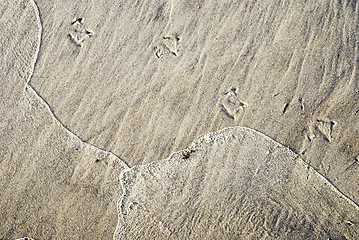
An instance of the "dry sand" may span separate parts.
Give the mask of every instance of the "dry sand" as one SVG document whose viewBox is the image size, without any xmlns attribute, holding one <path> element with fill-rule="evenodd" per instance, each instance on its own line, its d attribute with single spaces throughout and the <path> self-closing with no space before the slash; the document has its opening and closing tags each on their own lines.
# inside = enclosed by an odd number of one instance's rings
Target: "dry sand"
<svg viewBox="0 0 359 240">
<path fill-rule="evenodd" d="M 257 238 L 358 238 L 359 160 L 358 43 L 359 4 L 354 0 L 332 2 L 328 0 L 310 1 L 279 0 L 275 1 L 227 0 L 109 1 L 1 0 L 0 5 L 0 66 L 1 74 L 0 100 L 0 239 L 13 239 L 27 236 L 37 239 L 111 239 L 119 220 L 116 237 L 134 236 L 166 238 L 170 236 L 182 238 L 222 237 Z M 228 129 L 213 135 L 252 136 L 250 141 L 211 141 L 199 147 L 204 155 L 173 153 L 186 148 L 201 135 L 235 126 L 249 127 Z M 130 183 L 123 183 L 129 197 L 120 200 L 120 219 L 116 208 L 122 192 L 119 174 L 128 166 L 133 168 L 123 173 L 133 176 Z M 274 193 L 271 181 L 280 179 L 280 189 Z M 257 168 L 267 170 L 268 174 L 251 177 Z M 278 151 L 275 156 L 263 154 L 274 146 Z M 183 205 L 172 193 L 191 200 Z M 243 187 L 251 182 L 248 193 L 243 199 Z M 267 158 L 275 165 L 262 168 Z M 241 216 L 254 220 L 250 225 Z M 123 215 L 127 208 L 134 208 L 129 214 Z M 190 182 L 186 185 L 177 182 L 182 179 Z M 200 217 L 194 210 L 198 205 Z M 263 191 L 255 192 L 260 185 Z"/>
</svg>

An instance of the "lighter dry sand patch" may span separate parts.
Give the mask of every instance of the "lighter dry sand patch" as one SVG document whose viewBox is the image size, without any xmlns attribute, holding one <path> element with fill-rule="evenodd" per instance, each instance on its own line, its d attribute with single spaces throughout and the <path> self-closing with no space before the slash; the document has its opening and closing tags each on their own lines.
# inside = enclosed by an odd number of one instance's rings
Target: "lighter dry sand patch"
<svg viewBox="0 0 359 240">
<path fill-rule="evenodd" d="M 359 233 L 359 206 L 340 192 L 336 187 L 292 151 L 259 132 L 244 127 L 235 127 L 208 134 L 200 138 L 187 149 L 173 154 L 168 159 L 142 166 L 138 166 L 124 171 L 122 175 L 122 183 L 124 187 L 124 193 L 120 206 L 123 222 L 119 225 L 115 239 L 204 239 L 356 239 Z"/>
</svg>

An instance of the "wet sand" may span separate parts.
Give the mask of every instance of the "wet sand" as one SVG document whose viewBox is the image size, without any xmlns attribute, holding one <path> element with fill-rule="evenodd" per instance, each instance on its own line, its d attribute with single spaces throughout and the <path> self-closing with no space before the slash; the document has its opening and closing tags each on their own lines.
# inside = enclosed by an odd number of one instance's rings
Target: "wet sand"
<svg viewBox="0 0 359 240">
<path fill-rule="evenodd" d="M 5 0 L 0 3 L 1 98 L 0 115 L 0 238 L 69 239 L 154 238 L 235 238 L 272 239 L 341 238 L 354 239 L 358 237 L 357 205 L 359 201 L 358 184 L 358 111 L 358 3 L 354 1 L 337 2 L 327 1 L 220 1 L 211 0 L 189 1 L 75 1 Z M 202 136 L 213 136 L 215 140 L 205 140 Z"/>
</svg>

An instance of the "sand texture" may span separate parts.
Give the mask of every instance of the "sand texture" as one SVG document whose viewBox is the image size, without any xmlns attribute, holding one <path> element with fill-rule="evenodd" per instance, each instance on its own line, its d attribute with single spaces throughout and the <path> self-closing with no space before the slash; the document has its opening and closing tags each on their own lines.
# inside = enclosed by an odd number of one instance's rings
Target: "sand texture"
<svg viewBox="0 0 359 240">
<path fill-rule="evenodd" d="M 132 168 L 123 172 L 122 177 L 124 188 L 124 195 L 120 206 L 123 222 L 119 227 L 116 239 L 141 239 L 143 235 L 148 239 L 329 239 L 355 239 L 359 234 L 359 228 L 353 224 L 359 222 L 359 206 L 345 196 L 326 179 L 290 150 L 269 138 L 251 129 L 236 127 L 203 136 L 187 149 L 173 154 L 166 160 Z"/>
<path fill-rule="evenodd" d="M 320 0 L 144 0 L 124 1 L 96 0 L 0 0 L 0 240 L 28 237 L 36 239 L 111 239 L 115 231 L 115 238 L 243 238 L 339 238 L 358 239 L 359 167 L 359 88 L 358 84 L 359 52 L 359 3 L 355 0 L 340 1 Z M 211 133 L 215 136 L 234 136 L 236 140 L 210 141 L 198 140 L 198 153 L 189 151 L 181 161 L 181 151 L 201 136 Z M 123 172 L 134 180 L 122 184 L 119 175 Z M 127 192 L 122 200 L 123 186 Z M 277 152 L 267 154 L 274 147 Z"/>
<path fill-rule="evenodd" d="M 358 178 L 352 178 L 358 170 L 355 160 L 359 153 L 359 147 L 356 137 L 358 133 L 358 88 L 357 84 L 358 52 L 358 12 L 356 1 L 333 2 L 329 0 L 313 1 L 221 1 L 220 5 L 217 0 L 197 1 L 108 1 L 37 1 L 40 10 L 43 29 L 39 58 L 30 83 L 49 104 L 57 116 L 65 126 L 85 141 L 110 151 L 119 156 L 130 166 L 147 163 L 166 158 L 172 153 L 184 148 L 201 135 L 232 126 L 246 126 L 264 133 L 300 154 L 312 165 L 358 201 Z"/>
<path fill-rule="evenodd" d="M 1 80 L 0 149 L 1 160 L 0 165 L 1 172 L 0 183 L 0 239 L 13 239 L 27 236 L 36 239 L 111 239 L 117 225 L 118 217 L 116 210 L 117 203 L 122 191 L 118 177 L 121 171 L 127 167 L 121 160 L 112 154 L 85 143 L 62 126 L 52 114 L 47 105 L 31 87 L 26 84 L 32 73 L 37 56 L 39 41 L 39 26 L 34 5 L 29 1 L 17 2 L 9 1 L 1 4 L 2 9 L 0 25 L 1 32 L 6 33 L 0 37 L 0 46 L 5 47 L 1 56 L 1 72 L 5 74 Z"/>
</svg>

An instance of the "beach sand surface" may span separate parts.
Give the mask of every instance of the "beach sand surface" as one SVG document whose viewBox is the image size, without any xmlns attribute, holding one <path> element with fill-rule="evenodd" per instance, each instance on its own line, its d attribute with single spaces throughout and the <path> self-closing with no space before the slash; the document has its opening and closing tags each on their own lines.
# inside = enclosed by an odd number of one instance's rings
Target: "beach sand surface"
<svg viewBox="0 0 359 240">
<path fill-rule="evenodd" d="M 358 202 L 357 160 L 359 149 L 357 139 L 359 127 L 357 123 L 358 115 L 358 11 L 356 1 L 334 2 L 328 0 L 312 1 L 221 1 L 220 5 L 217 0 L 197 1 L 88 1 L 36 1 L 40 11 L 43 30 L 38 61 L 30 84 L 44 98 L 60 121 L 83 140 L 114 153 L 125 161 L 130 167 L 167 158 L 171 153 L 183 149 L 201 135 L 232 126 L 245 126 L 258 130 L 284 145 L 289 147 Z"/>
<path fill-rule="evenodd" d="M 0 97 L 1 101 L 0 116 L 0 239 L 14 239 L 24 237 L 31 237 L 35 239 L 111 239 L 118 223 L 117 203 L 122 193 L 118 176 L 127 166 L 115 155 L 83 142 L 76 136 L 63 127 L 53 115 L 49 107 L 31 86 L 26 85 L 32 74 L 38 51 L 39 39 L 39 25 L 34 6 L 28 1 L 17 2 L 11 1 L 1 2 L 1 10 L 0 27 L 2 34 L 0 38 L 1 53 L 1 80 Z"/>
<path fill-rule="evenodd" d="M 264 135 L 251 129 L 240 127 L 233 127 L 203 136 L 193 143 L 189 148 L 171 155 L 168 159 L 143 166 L 134 167 L 123 172 L 122 179 L 124 193 L 120 206 L 123 223 L 119 225 L 115 239 L 141 239 L 143 235 L 148 239 L 355 239 L 359 233 L 359 229 L 355 225 L 359 219 L 359 206 L 345 196 L 325 178 L 306 163 L 295 153 Z"/>
<path fill-rule="evenodd" d="M 220 2 L 216 0 L 138 0 L 134 1 L 2 0 L 0 4 L 0 84 L 0 238 L 9 239 L 23 237 L 69 239 L 111 239 L 117 225 L 116 237 L 125 236 L 120 230 L 124 225 L 130 236 L 138 236 L 150 223 L 149 214 L 142 210 L 134 211 L 139 217 L 119 217 L 118 202 L 130 204 L 121 198 L 123 192 L 119 177 L 122 170 L 132 167 L 126 174 L 139 169 L 148 169 L 155 161 L 162 179 L 153 194 L 165 194 L 182 190 L 161 188 L 161 184 L 169 184 L 185 177 L 194 182 L 198 176 L 189 174 L 196 171 L 209 172 L 210 177 L 202 183 L 223 186 L 230 182 L 240 188 L 252 172 L 263 164 L 264 154 L 254 160 L 247 173 L 240 166 L 253 158 L 253 151 L 266 151 L 269 143 L 285 149 L 270 160 L 276 165 L 268 168 L 270 175 L 261 175 L 253 181 L 264 187 L 258 197 L 250 187 L 252 200 L 240 200 L 255 208 L 256 220 L 263 221 L 277 215 L 260 211 L 267 205 L 274 210 L 280 208 L 268 202 L 272 195 L 287 211 L 293 211 L 293 224 L 306 219 L 304 235 L 292 235 L 301 238 L 313 230 L 313 237 L 341 237 L 356 238 L 358 222 L 342 223 L 337 211 L 348 212 L 340 196 L 344 196 L 354 204 L 359 203 L 359 157 L 358 44 L 359 3 L 354 0 L 333 2 L 329 0 L 309 1 L 281 0 L 275 1 L 225 0 Z M 264 144 L 260 146 L 253 141 L 235 144 L 227 142 L 222 146 L 213 141 L 208 147 L 219 155 L 208 154 L 208 159 L 198 156 L 199 165 L 192 168 L 185 164 L 176 172 L 177 180 L 161 175 L 176 169 L 166 159 L 171 159 L 202 135 L 238 126 L 248 128 Z M 158 224 L 170 231 L 178 232 L 179 236 L 200 236 L 208 226 L 195 224 L 197 230 L 179 229 L 192 226 L 188 217 L 184 223 L 177 223 L 170 217 Z M 214 221 L 206 212 L 203 204 L 211 195 L 210 188 L 188 191 L 194 204 L 200 205 L 206 225 Z M 131 194 L 147 196 L 152 187 L 151 173 L 145 173 L 135 181 Z M 289 190 L 273 194 L 271 182 L 280 169 L 287 173 Z M 258 224 L 242 226 L 243 220 L 230 213 L 229 208 L 223 210 L 223 218 L 243 227 L 243 233 L 256 235 Z M 290 238 L 288 227 L 281 223 L 260 232 L 270 237 L 274 234 Z M 221 178 L 214 184 L 215 172 L 229 172 L 228 162 L 238 171 L 229 174 L 234 179 Z M 170 214 L 172 209 L 158 201 L 150 202 L 147 198 L 146 209 L 164 208 Z M 227 157 L 226 152 L 241 154 L 249 159 Z M 183 211 L 191 217 L 193 205 L 189 204 Z M 325 202 L 318 189 L 328 195 L 331 203 Z M 214 200 L 209 200 L 209 209 L 217 210 Z M 214 191 L 221 205 L 227 201 Z M 239 198 L 244 191 L 234 191 L 232 195 Z M 144 238 L 155 236 L 162 231 L 148 233 Z M 294 199 L 296 192 L 305 203 Z M 247 208 L 243 208 L 245 216 L 250 216 Z M 145 182 L 138 188 L 137 180 Z"/>
</svg>

